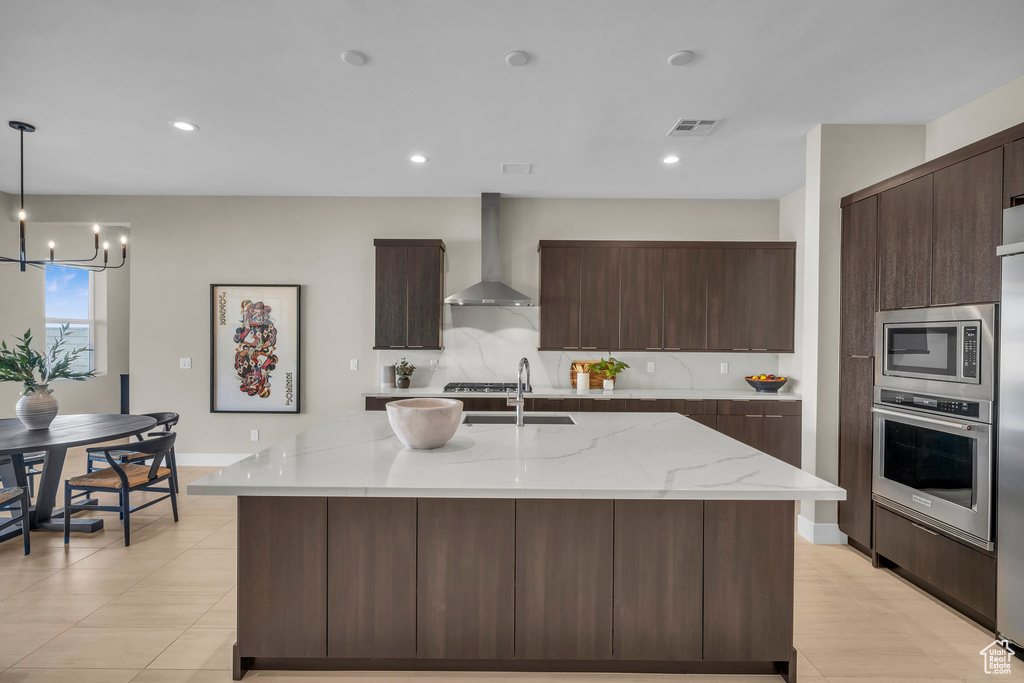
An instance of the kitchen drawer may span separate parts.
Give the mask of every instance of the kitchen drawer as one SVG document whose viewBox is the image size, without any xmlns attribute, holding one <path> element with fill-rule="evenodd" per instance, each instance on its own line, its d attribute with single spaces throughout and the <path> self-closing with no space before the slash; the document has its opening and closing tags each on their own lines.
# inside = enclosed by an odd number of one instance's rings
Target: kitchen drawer
<svg viewBox="0 0 1024 683">
<path fill-rule="evenodd" d="M 531 398 L 527 399 L 526 410 L 533 411 L 574 412 L 579 411 L 581 399 L 575 398 Z"/>
<path fill-rule="evenodd" d="M 934 588 L 988 619 L 995 619 L 995 558 L 952 539 L 876 504 L 874 518 L 875 552 Z"/>
<path fill-rule="evenodd" d="M 726 401 L 718 401 L 718 415 L 734 415 L 759 416 L 764 414 L 764 405 L 765 401 L 755 400 L 728 400 Z"/>
<path fill-rule="evenodd" d="M 626 412 L 676 412 L 675 408 L 674 401 L 670 399 L 650 399 L 642 398 L 640 399 L 626 399 L 624 408 Z"/>
<path fill-rule="evenodd" d="M 678 399 L 673 401 L 674 405 L 674 411 L 686 415 L 718 415 L 718 401 L 714 400 L 692 400 Z"/>
<path fill-rule="evenodd" d="M 398 400 L 397 398 L 387 397 L 365 397 L 365 411 L 386 411 L 385 407 L 387 403 L 394 400 Z"/>
<path fill-rule="evenodd" d="M 498 411 L 515 410 L 514 406 L 507 406 L 507 396 L 503 394 L 502 395 L 493 397 L 473 397 L 459 398 L 464 404 L 463 411 Z"/>
<path fill-rule="evenodd" d="M 800 416 L 802 413 L 801 401 L 770 400 L 761 402 L 764 416 Z"/>
<path fill-rule="evenodd" d="M 623 412 L 625 408 L 626 399 L 600 398 L 580 398 L 580 412 Z"/>
</svg>

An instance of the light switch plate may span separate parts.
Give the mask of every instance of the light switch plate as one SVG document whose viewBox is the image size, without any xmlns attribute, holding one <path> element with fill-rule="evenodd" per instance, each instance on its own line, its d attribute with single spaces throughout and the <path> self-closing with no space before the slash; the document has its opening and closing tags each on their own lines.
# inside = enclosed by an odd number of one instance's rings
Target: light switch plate
<svg viewBox="0 0 1024 683">
<path fill-rule="evenodd" d="M 179 369 L 192 369 L 192 362 L 191 358 L 179 358 Z"/>
<path fill-rule="evenodd" d="M 350 359 L 350 370 L 358 370 L 358 359 Z"/>
<path fill-rule="evenodd" d="M 254 429 L 252 430 L 251 431 L 251 440 L 254 441 L 259 441 L 259 430 L 255 429 Z"/>
<path fill-rule="evenodd" d="M 729 365 L 727 362 L 723 362 L 720 366 L 720 370 L 721 374 L 727 374 L 729 371 Z"/>
<path fill-rule="evenodd" d="M 438 362 L 435 358 L 434 360 L 430 360 L 430 370 L 435 371 L 437 370 L 438 366 Z"/>
<path fill-rule="evenodd" d="M 647 363 L 647 373 L 654 373 L 655 371 L 655 364 L 653 361 Z"/>
</svg>

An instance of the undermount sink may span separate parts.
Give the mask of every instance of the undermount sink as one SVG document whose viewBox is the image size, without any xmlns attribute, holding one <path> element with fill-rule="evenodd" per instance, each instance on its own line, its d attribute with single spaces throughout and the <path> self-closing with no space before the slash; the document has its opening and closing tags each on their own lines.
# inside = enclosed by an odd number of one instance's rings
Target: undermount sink
<svg viewBox="0 0 1024 683">
<path fill-rule="evenodd" d="M 513 414 L 487 415 L 464 415 L 463 423 L 468 425 L 481 424 L 503 424 L 514 425 L 517 417 Z M 576 424 L 569 415 L 526 415 L 524 418 L 524 424 L 529 425 L 574 425 Z"/>
</svg>

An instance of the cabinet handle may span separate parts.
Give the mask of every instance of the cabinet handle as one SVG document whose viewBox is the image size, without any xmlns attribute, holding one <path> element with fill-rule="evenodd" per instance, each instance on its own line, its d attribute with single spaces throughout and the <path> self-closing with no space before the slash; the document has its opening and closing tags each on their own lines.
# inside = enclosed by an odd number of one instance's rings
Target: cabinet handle
<svg viewBox="0 0 1024 683">
<path fill-rule="evenodd" d="M 607 398 L 595 398 L 591 400 L 600 401 L 610 401 L 613 399 Z"/>
<path fill-rule="evenodd" d="M 925 308 L 929 305 L 927 304 L 921 304 L 923 305 L 905 306 L 901 308 L 903 309 L 914 309 Z"/>
<path fill-rule="evenodd" d="M 662 350 L 662 348 L 660 347 L 646 347 L 645 350 L 657 350 L 655 351 Z"/>
<path fill-rule="evenodd" d="M 681 347 L 665 347 L 665 349 L 663 350 L 670 351 L 677 351 L 681 350 Z"/>
<path fill-rule="evenodd" d="M 936 536 L 940 536 L 939 533 L 921 525 L 912 522 L 912 526 L 913 526 L 931 535 Z"/>
<path fill-rule="evenodd" d="M 768 418 L 782 418 L 783 416 L 784 415 L 766 414 L 762 416 Z"/>
<path fill-rule="evenodd" d="M 755 351 L 761 351 L 765 352 L 769 350 L 770 349 L 764 348 L 755 348 L 750 350 Z"/>
<path fill-rule="evenodd" d="M 658 400 L 659 399 L 653 398 L 641 398 L 640 401 L 645 402 L 654 402 Z"/>
<path fill-rule="evenodd" d="M 425 347 L 421 345 L 417 346 L 413 345 L 410 345 L 405 348 L 407 348 L 414 349 L 423 348 Z"/>
<path fill-rule="evenodd" d="M 565 350 L 577 350 L 580 348 L 579 347 L 572 347 L 562 347 L 564 351 Z"/>
<path fill-rule="evenodd" d="M 752 349 L 746 348 L 734 348 L 733 351 L 748 351 Z"/>
<path fill-rule="evenodd" d="M 585 350 L 596 350 L 597 348 L 598 347 L 582 346 L 581 345 L 580 349 Z"/>
<path fill-rule="evenodd" d="M 760 417 L 763 417 L 763 415 L 756 415 L 748 414 L 744 416 L 750 418 Z"/>
<path fill-rule="evenodd" d="M 868 355 L 852 355 L 849 357 L 856 359 L 868 359 L 873 357 L 869 355 Z"/>
</svg>

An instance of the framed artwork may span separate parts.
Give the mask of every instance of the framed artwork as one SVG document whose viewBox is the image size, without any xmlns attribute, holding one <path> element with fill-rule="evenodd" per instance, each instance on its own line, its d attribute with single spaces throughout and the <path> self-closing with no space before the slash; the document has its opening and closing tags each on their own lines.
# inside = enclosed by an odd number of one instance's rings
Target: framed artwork
<svg viewBox="0 0 1024 683">
<path fill-rule="evenodd" d="M 213 284 L 211 288 L 211 413 L 299 413 L 301 392 L 300 285 L 233 285 Z"/>
</svg>

